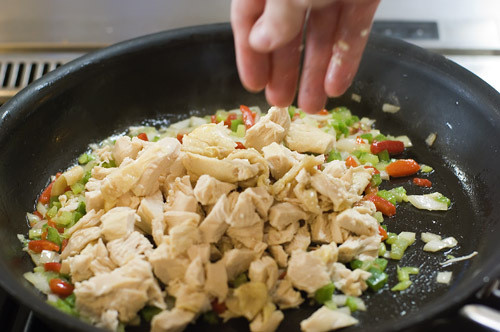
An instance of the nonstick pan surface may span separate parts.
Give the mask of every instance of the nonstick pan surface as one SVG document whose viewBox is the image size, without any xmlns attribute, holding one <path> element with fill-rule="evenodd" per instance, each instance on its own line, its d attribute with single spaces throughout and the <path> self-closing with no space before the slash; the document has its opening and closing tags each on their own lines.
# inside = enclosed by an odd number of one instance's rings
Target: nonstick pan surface
<svg viewBox="0 0 500 332">
<path fill-rule="evenodd" d="M 382 132 L 394 135 L 408 134 L 414 145 L 404 156 L 435 167 L 429 178 L 435 186 L 430 190 L 412 186 L 410 177 L 391 181 L 386 188 L 403 185 L 410 195 L 438 191 L 451 199 L 452 207 L 448 212 L 425 212 L 400 203 L 396 216 L 384 221 L 391 232 L 410 231 L 419 233 L 427 231 L 457 238 L 460 246 L 450 251 L 456 257 L 479 251 L 475 258 L 443 268 L 439 266 L 448 252 L 424 253 L 420 239 L 410 247 L 399 265 L 420 267 L 421 271 L 410 288 L 402 293 L 391 292 L 388 288 L 396 283 L 395 262 L 389 264 L 389 282 L 382 292 L 363 295 L 369 311 L 354 314 L 361 323 L 347 330 L 398 330 L 418 327 L 422 322 L 458 308 L 467 297 L 500 273 L 500 180 L 498 168 L 500 164 L 500 98 L 498 93 L 474 75 L 444 58 L 403 42 L 378 36 L 371 36 L 359 71 L 352 86 L 343 97 L 329 101 L 328 108 L 343 105 L 349 107 L 355 115 L 374 118 Z M 46 185 L 50 175 L 70 165 L 92 143 L 123 131 L 129 126 L 144 123 L 159 125 L 185 118 L 192 114 L 209 114 L 220 108 L 233 109 L 241 104 L 256 105 L 268 109 L 263 94 L 252 94 L 244 90 L 239 81 L 235 66 L 233 41 L 229 25 L 221 24 L 163 32 L 122 43 L 85 56 L 63 66 L 27 87 L 0 109 L 0 284 L 14 296 L 61 330 L 92 330 L 91 326 L 61 313 L 44 303 L 44 299 L 21 275 L 33 267 L 15 235 L 28 233 L 25 212 L 33 209 L 35 198 Z M 299 309 L 288 310 L 279 331 L 299 330 L 299 323 L 316 309 L 305 305 Z M 211 326 L 200 323 L 190 326 L 188 330 L 245 331 L 248 325 L 244 320 L 234 320 L 224 325 Z M 444 270 L 454 272 L 451 286 L 436 284 L 436 273 Z M 382 113 L 383 103 L 400 105 L 400 111 L 394 114 Z M 429 149 L 423 141 L 432 132 L 438 133 L 436 142 Z M 351 99 L 352 92 L 362 96 L 360 104 Z"/>
</svg>

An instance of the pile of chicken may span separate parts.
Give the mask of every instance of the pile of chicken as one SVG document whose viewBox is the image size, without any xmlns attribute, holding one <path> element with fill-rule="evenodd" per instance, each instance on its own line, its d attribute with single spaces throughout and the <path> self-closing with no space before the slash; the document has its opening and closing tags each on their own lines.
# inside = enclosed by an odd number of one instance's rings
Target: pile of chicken
<svg viewBox="0 0 500 332">
<path fill-rule="evenodd" d="M 361 167 L 347 168 L 343 161 L 325 162 L 324 154 L 335 146 L 335 137 L 307 124 L 291 122 L 286 108 L 273 107 L 245 134 L 244 149 L 236 149 L 236 144 L 223 124 L 204 124 L 183 137 L 182 145 L 176 138 L 164 138 L 155 143 L 125 136 L 119 137 L 114 144 L 97 151 L 101 160 L 114 160 L 117 166 L 112 168 L 94 167 L 85 194 L 87 214 L 67 232 L 72 235 L 62 254 L 62 273 L 70 274 L 75 287 L 76 307 L 81 315 L 100 327 L 116 330 L 120 323 L 131 324 L 138 321 L 138 312 L 147 304 L 164 310 L 152 318 L 151 331 L 181 331 L 201 314 L 212 309 L 211 303 L 224 303 L 227 308 L 221 315 L 225 320 L 242 316 L 250 320 L 250 331 L 275 331 L 284 317 L 281 310 L 299 306 L 304 300 L 300 291 L 312 295 L 321 287 L 333 282 L 337 289 L 347 295 L 360 296 L 367 287 L 365 281 L 371 274 L 361 269 L 349 270 L 344 264 L 354 259 L 369 260 L 377 257 L 380 238 L 373 202 L 362 200 L 362 193 L 371 180 L 373 169 Z M 354 324 L 357 320 L 343 312 L 322 307 L 300 325 L 303 331 L 323 331 Z M 250 280 L 236 288 L 231 287 L 233 280 L 244 272 Z M 175 306 L 168 309 L 165 300 L 167 295 L 175 298 Z"/>
</svg>

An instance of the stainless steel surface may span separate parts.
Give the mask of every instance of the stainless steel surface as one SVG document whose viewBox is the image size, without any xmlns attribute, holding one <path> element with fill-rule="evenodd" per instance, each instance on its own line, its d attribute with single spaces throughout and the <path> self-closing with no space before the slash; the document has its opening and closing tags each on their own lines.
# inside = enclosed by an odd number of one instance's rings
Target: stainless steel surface
<svg viewBox="0 0 500 332">
<path fill-rule="evenodd" d="M 469 319 L 483 326 L 493 330 L 500 331 L 500 312 L 496 310 L 486 306 L 477 304 L 470 304 L 465 306 L 460 310 L 460 314 Z"/>
</svg>

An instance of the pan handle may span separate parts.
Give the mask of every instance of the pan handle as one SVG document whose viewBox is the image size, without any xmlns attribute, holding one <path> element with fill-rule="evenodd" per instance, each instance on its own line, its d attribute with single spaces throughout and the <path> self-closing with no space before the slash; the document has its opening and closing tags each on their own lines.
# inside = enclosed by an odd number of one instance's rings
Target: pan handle
<svg viewBox="0 0 500 332">
<path fill-rule="evenodd" d="M 476 304 L 469 304 L 461 308 L 460 313 L 462 316 L 479 324 L 485 327 L 493 330 L 500 331 L 500 311 L 494 309 L 484 305 Z"/>
</svg>

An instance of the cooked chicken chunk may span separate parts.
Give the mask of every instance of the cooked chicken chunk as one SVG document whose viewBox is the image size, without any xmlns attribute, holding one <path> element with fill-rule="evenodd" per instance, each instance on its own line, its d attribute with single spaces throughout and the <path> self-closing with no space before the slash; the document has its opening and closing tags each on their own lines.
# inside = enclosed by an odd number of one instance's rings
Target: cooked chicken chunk
<svg viewBox="0 0 500 332">
<path fill-rule="evenodd" d="M 125 158 L 135 159 L 139 152 L 143 148 L 143 144 L 137 140 L 134 140 L 127 136 L 122 136 L 117 138 L 113 147 L 113 151 L 112 152 L 114 161 L 119 167 Z"/>
<path fill-rule="evenodd" d="M 254 261 L 250 265 L 248 275 L 251 281 L 265 283 L 268 289 L 268 290 L 272 290 L 278 279 L 278 267 L 275 261 L 269 256 L 266 256 Z"/>
<path fill-rule="evenodd" d="M 254 319 L 250 324 L 250 332 L 274 332 L 278 327 L 284 317 L 284 314 L 280 310 L 276 310 L 276 306 L 270 302 L 268 302 L 261 312 L 257 314 L 257 315 Z"/>
<path fill-rule="evenodd" d="M 139 258 L 143 259 L 151 254 L 153 247 L 147 238 L 143 235 L 136 231 L 134 231 L 126 237 L 113 240 L 107 243 L 107 247 L 111 260 L 118 266 L 122 266 L 135 258 Z"/>
<path fill-rule="evenodd" d="M 157 226 L 163 224 L 163 205 L 164 205 L 162 192 L 158 190 L 155 194 L 143 198 L 137 210 L 137 214 L 139 215 L 140 219 L 135 225 L 147 234 L 153 235 L 154 238 L 160 240 L 158 232 L 158 228 L 162 228 L 161 235 L 163 235 L 163 231 L 162 227 Z M 153 233 L 153 228 L 155 228 L 156 234 Z"/>
<path fill-rule="evenodd" d="M 352 206 L 352 204 L 360 200 L 361 196 L 351 192 L 349 189 L 349 183 L 341 179 L 332 176 L 326 173 L 322 172 L 318 172 L 311 177 L 311 184 L 314 189 L 319 193 L 329 198 L 333 204 L 334 208 L 334 211 L 341 211 Z"/>
<path fill-rule="evenodd" d="M 151 332 L 182 332 L 185 328 L 195 317 L 195 313 L 185 310 L 177 308 L 173 308 L 172 310 L 165 310 L 154 316 L 151 322 Z"/>
<path fill-rule="evenodd" d="M 358 210 L 354 209 L 347 209 L 338 214 L 336 219 L 339 226 L 355 234 L 360 235 L 365 235 L 370 236 L 378 233 L 378 223 L 375 218 L 368 214 L 361 214 Z"/>
<path fill-rule="evenodd" d="M 228 281 L 226 269 L 223 259 L 219 261 L 215 263 L 209 263 L 205 265 L 206 271 L 206 277 L 205 290 L 209 295 L 217 298 L 219 303 L 223 303 L 225 300 L 228 293 L 228 287 L 227 283 Z"/>
<path fill-rule="evenodd" d="M 337 310 L 331 310 L 324 306 L 323 306 L 315 312 L 308 318 L 300 323 L 301 330 L 305 332 L 325 332 L 349 326 L 357 324 L 358 320 L 351 316 L 347 314 Z"/>
<path fill-rule="evenodd" d="M 196 313 L 206 312 L 211 309 L 210 301 L 206 293 L 199 289 L 186 284 L 181 284 L 175 295 L 176 300 L 175 305 L 176 308 L 187 310 Z"/>
<path fill-rule="evenodd" d="M 75 231 L 69 240 L 65 248 L 62 252 L 60 256 L 63 260 L 68 257 L 77 254 L 89 243 L 97 239 L 101 236 L 101 229 L 98 227 L 90 227 Z"/>
<path fill-rule="evenodd" d="M 235 149 L 236 144 L 230 136 L 230 130 L 222 124 L 206 124 L 202 125 L 183 137 L 182 150 L 188 152 L 209 157 L 220 158 L 224 158 Z"/>
<path fill-rule="evenodd" d="M 303 251 L 307 250 L 307 249 L 311 242 L 310 234 L 308 228 L 307 224 L 302 227 L 300 227 L 295 236 L 290 243 L 285 246 L 285 251 L 290 254 L 295 250 L 299 250 Z"/>
<path fill-rule="evenodd" d="M 279 143 L 284 139 L 290 126 L 290 117 L 286 108 L 271 107 L 266 115 L 262 117 L 259 121 L 246 132 L 245 137 L 245 146 L 254 148 L 260 151 L 266 146 L 274 142 Z"/>
<path fill-rule="evenodd" d="M 285 268 L 288 264 L 288 255 L 285 251 L 281 245 L 273 245 L 269 246 L 269 251 L 277 263 L 280 268 Z"/>
<path fill-rule="evenodd" d="M 264 236 L 263 232 L 264 222 L 260 221 L 253 225 L 245 227 L 229 227 L 226 232 L 231 239 L 237 243 L 242 243 L 246 247 L 253 250 L 262 243 Z"/>
<path fill-rule="evenodd" d="M 288 268 L 286 278 L 291 281 L 294 287 L 312 294 L 318 289 L 330 282 L 330 277 L 327 271 L 326 265 L 324 263 L 319 257 L 309 252 L 297 250 L 292 252 L 291 257 L 288 263 Z"/>
<path fill-rule="evenodd" d="M 270 171 L 274 179 L 279 179 L 291 169 L 294 165 L 298 163 L 303 156 L 293 151 L 282 145 L 273 142 L 273 143 L 262 148 L 263 155 L 269 164 Z"/>
<path fill-rule="evenodd" d="M 269 223 L 278 230 L 282 230 L 295 221 L 304 220 L 308 217 L 306 213 L 301 209 L 295 205 L 290 203 L 285 202 L 283 203 L 278 203 L 272 206 L 269 211 Z"/>
<path fill-rule="evenodd" d="M 110 241 L 121 238 L 125 237 L 129 234 L 134 231 L 134 225 L 138 217 L 133 209 L 126 207 L 115 207 L 107 212 L 101 217 L 102 229 L 102 233 L 106 241 Z"/>
<path fill-rule="evenodd" d="M 299 228 L 300 225 L 298 221 L 294 221 L 294 222 L 290 224 L 284 229 L 280 231 L 270 226 L 266 228 L 267 233 L 266 236 L 266 243 L 270 245 L 277 245 L 286 243 L 292 241 Z"/>
<path fill-rule="evenodd" d="M 286 136 L 285 141 L 286 145 L 292 150 L 302 153 L 309 153 L 324 154 L 329 152 L 332 148 L 335 141 L 335 137 L 326 133 L 320 129 L 307 124 L 291 123 L 290 128 Z"/>
<path fill-rule="evenodd" d="M 351 296 L 360 296 L 367 287 L 366 281 L 371 275 L 371 273 L 360 269 L 356 269 L 353 271 L 347 268 L 343 264 L 339 263 L 334 263 L 331 268 L 331 277 L 334 282 L 335 287 L 340 290 L 345 294 Z"/>
<path fill-rule="evenodd" d="M 240 274 L 247 270 L 252 262 L 255 258 L 255 252 L 251 250 L 247 249 L 232 249 L 224 253 L 223 260 L 226 268 L 228 280 L 231 281 Z"/>
<path fill-rule="evenodd" d="M 102 210 L 97 212 L 94 210 L 90 210 L 74 225 L 70 228 L 65 231 L 68 236 L 72 236 L 76 231 L 91 227 L 98 226 L 100 222 L 100 219 L 104 213 Z"/>
<path fill-rule="evenodd" d="M 197 199 L 201 204 L 206 205 L 215 204 L 219 198 L 223 195 L 227 195 L 232 190 L 236 189 L 236 185 L 231 183 L 227 183 L 220 181 L 215 178 L 205 174 L 205 175 L 200 176 L 198 180 L 194 189 L 194 194 Z"/>
<path fill-rule="evenodd" d="M 304 300 L 299 292 L 293 289 L 291 281 L 287 279 L 278 280 L 276 288 L 272 296 L 274 304 L 275 303 L 282 309 L 295 308 L 299 306 Z"/>
<path fill-rule="evenodd" d="M 217 202 L 205 219 L 201 223 L 199 227 L 201 235 L 203 242 L 215 243 L 218 242 L 221 237 L 229 226 L 227 222 L 229 220 L 230 210 L 230 203 L 226 195 L 222 195 Z"/>
<path fill-rule="evenodd" d="M 381 239 L 379 235 L 377 234 L 371 236 L 367 236 L 363 235 L 359 237 L 349 237 L 343 244 L 339 246 L 339 261 L 345 263 L 349 262 L 354 259 L 367 260 L 371 260 L 375 259 L 378 255 L 378 250 Z"/>
<path fill-rule="evenodd" d="M 153 267 L 154 273 L 164 284 L 168 284 L 172 280 L 183 278 L 190 262 L 188 258 L 184 256 L 177 257 L 174 253 L 168 239 L 165 238 L 163 243 L 162 243 L 153 251 L 149 257 L 149 261 Z"/>
</svg>

